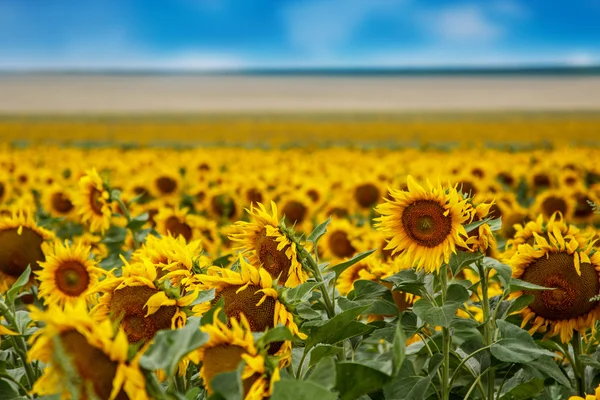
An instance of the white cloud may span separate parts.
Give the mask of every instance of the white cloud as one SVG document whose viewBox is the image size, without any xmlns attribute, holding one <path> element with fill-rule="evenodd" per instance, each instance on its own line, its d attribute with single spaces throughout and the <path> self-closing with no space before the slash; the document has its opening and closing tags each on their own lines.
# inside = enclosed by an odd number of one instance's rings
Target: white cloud
<svg viewBox="0 0 600 400">
<path fill-rule="evenodd" d="M 488 42 L 496 40 L 504 34 L 505 28 L 495 21 L 491 19 L 488 15 L 482 8 L 475 5 L 460 5 L 438 11 L 429 12 L 425 12 L 422 21 L 423 28 L 431 34 L 433 34 L 436 40 L 452 42 Z"/>
<path fill-rule="evenodd" d="M 490 10 L 500 15 L 505 16 L 510 18 L 514 18 L 521 19 L 527 17 L 529 13 L 526 7 L 522 4 L 514 0 L 497 0 L 490 3 L 489 6 Z"/>
<path fill-rule="evenodd" d="M 283 19 L 290 42 L 296 47 L 313 54 L 326 55 L 334 50 L 338 46 L 343 45 L 366 20 L 374 15 L 391 11 L 402 4 L 405 0 L 309 0 L 286 6 L 283 10 Z"/>
<path fill-rule="evenodd" d="M 566 57 L 565 62 L 568 66 L 579 67 L 584 67 L 596 65 L 600 64 L 600 59 L 596 55 L 586 52 L 575 52 L 577 53 L 570 54 Z"/>
</svg>

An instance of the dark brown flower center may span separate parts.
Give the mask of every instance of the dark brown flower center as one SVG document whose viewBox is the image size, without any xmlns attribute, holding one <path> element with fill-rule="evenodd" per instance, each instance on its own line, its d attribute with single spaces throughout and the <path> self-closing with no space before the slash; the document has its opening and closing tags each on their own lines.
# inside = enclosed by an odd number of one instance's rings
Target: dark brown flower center
<svg viewBox="0 0 600 400">
<path fill-rule="evenodd" d="M 204 376 L 207 381 L 205 384 L 209 388 L 209 392 L 213 392 L 210 384 L 213 378 L 220 373 L 235 371 L 242 360 L 242 355 L 247 353 L 241 346 L 223 344 L 218 346 L 206 348 L 204 352 L 203 364 L 204 372 Z M 254 375 L 244 380 L 243 383 L 244 395 L 248 393 L 252 385 L 261 375 L 255 374 Z"/>
<path fill-rule="evenodd" d="M 551 186 L 551 181 L 548 175 L 547 175 L 543 173 L 539 173 L 535 175 L 534 174 L 533 183 L 534 188 L 539 189 L 546 188 Z"/>
<path fill-rule="evenodd" d="M 407 206 L 402 215 L 402 224 L 406 232 L 411 239 L 422 246 L 433 248 L 444 242 L 450 234 L 452 225 L 452 221 L 449 215 L 443 215 L 446 211 L 438 202 L 431 200 L 419 200 Z"/>
<path fill-rule="evenodd" d="M 475 186 L 472 182 L 468 181 L 461 181 L 458 185 L 458 186 L 463 194 L 466 194 L 472 197 L 477 193 L 477 190 Z"/>
<path fill-rule="evenodd" d="M 255 188 L 249 188 L 246 193 L 246 197 L 249 203 L 262 203 L 263 201 L 263 196 L 261 192 L 257 189 Z"/>
<path fill-rule="evenodd" d="M 376 204 L 379 199 L 380 195 L 379 189 L 374 185 L 370 183 L 366 183 L 356 187 L 354 194 L 355 199 L 360 206 L 364 208 L 371 207 Z"/>
<path fill-rule="evenodd" d="M 117 290 L 113 293 L 109 308 L 112 321 L 121 320 L 121 325 L 127 334 L 129 343 L 135 343 L 144 340 L 144 341 L 152 339 L 158 330 L 165 329 L 170 329 L 172 324 L 172 319 L 176 312 L 176 306 L 162 306 L 154 313 L 146 317 L 147 309 L 145 305 L 149 298 L 153 295 L 159 292 L 159 290 L 144 286 L 130 286 Z"/>
<path fill-rule="evenodd" d="M 177 182 L 173 179 L 169 177 L 166 177 L 162 176 L 164 177 L 159 177 L 155 182 L 156 186 L 161 193 L 164 194 L 170 194 L 172 193 L 176 190 L 177 186 Z"/>
<path fill-rule="evenodd" d="M 0 271 L 12 277 L 17 278 L 25 271 L 29 264 L 32 270 L 39 270 L 38 262 L 46 260 L 41 247 L 43 239 L 37 232 L 24 226 L 20 235 L 18 233 L 18 228 L 13 228 L 0 231 Z"/>
<path fill-rule="evenodd" d="M 190 226 L 184 222 L 182 222 L 175 216 L 170 216 L 165 222 L 165 227 L 168 232 L 176 238 L 180 235 L 184 237 L 186 241 L 190 240 L 192 236 L 192 230 Z"/>
<path fill-rule="evenodd" d="M 587 218 L 593 215 L 594 211 L 588 202 L 590 198 L 584 194 L 576 194 L 576 206 L 574 212 L 574 216 L 577 218 Z"/>
<path fill-rule="evenodd" d="M 0 182 L 0 200 L 3 199 L 5 192 L 5 187 L 4 183 Z"/>
<path fill-rule="evenodd" d="M 224 312 L 228 318 L 234 317 L 239 319 L 240 314 L 244 314 L 248 320 L 252 332 L 263 332 L 266 328 L 270 328 L 274 327 L 274 323 L 275 299 L 268 296 L 260 306 L 256 306 L 264 294 L 255 292 L 263 288 L 255 285 L 249 285 L 246 289 L 238 293 L 235 292 L 242 286 L 233 286 L 227 287 L 219 292 L 219 297 L 224 297 Z"/>
<path fill-rule="evenodd" d="M 590 302 L 589 299 L 597 295 L 600 289 L 599 277 L 593 266 L 588 263 L 580 263 L 581 277 L 577 274 L 574 264 L 574 256 L 563 252 L 549 253 L 548 257 L 544 256 L 532 262 L 526 269 L 521 279 L 525 281 L 546 287 L 556 289 L 552 291 L 524 291 L 525 294 L 531 294 L 536 297 L 529 307 L 537 314 L 548 320 L 566 320 L 584 315 L 597 306 L 597 302 Z"/>
<path fill-rule="evenodd" d="M 314 189 L 309 189 L 307 192 L 307 196 L 314 202 L 318 202 L 320 199 L 320 195 L 318 191 Z"/>
<path fill-rule="evenodd" d="M 349 240 L 346 232 L 342 231 L 333 231 L 329 237 L 328 243 L 331 251 L 336 257 L 340 258 L 344 258 L 351 257 L 356 251 Z"/>
<path fill-rule="evenodd" d="M 545 198 L 541 205 L 541 209 L 546 217 L 549 217 L 556 212 L 560 212 L 563 215 L 565 215 L 567 210 L 567 204 L 565 200 L 559 197 L 555 196 L 550 196 Z"/>
<path fill-rule="evenodd" d="M 57 269 L 55 273 L 55 283 L 57 287 L 61 292 L 74 297 L 79 296 L 87 290 L 90 282 L 90 277 L 86 267 L 77 261 L 70 260 L 62 263 Z"/>
<path fill-rule="evenodd" d="M 282 211 L 285 216 L 286 221 L 290 224 L 298 224 L 303 222 L 306 216 L 308 211 L 305 205 L 300 202 L 293 200 L 286 203 Z"/>
<path fill-rule="evenodd" d="M 51 200 L 53 209 L 58 212 L 64 214 L 69 213 L 74 207 L 71 201 L 63 192 L 57 192 L 52 195 Z"/>
<path fill-rule="evenodd" d="M 288 278 L 291 261 L 285 253 L 289 246 L 289 245 L 281 250 L 277 250 L 278 243 L 272 238 L 266 236 L 266 232 L 263 231 L 257 238 L 256 245 L 256 249 L 257 255 L 262 266 L 271 276 L 272 278 L 277 279 L 279 276 L 279 283 L 283 285 Z"/>
<path fill-rule="evenodd" d="M 90 192 L 89 198 L 90 206 L 95 215 L 102 216 L 103 216 L 102 208 L 104 204 L 101 191 L 94 187 L 93 187 Z"/>
<path fill-rule="evenodd" d="M 89 344 L 86 338 L 80 333 L 75 330 L 69 330 L 60 334 L 60 341 L 65 353 L 70 357 L 71 365 L 77 370 L 79 381 L 73 383 L 81 387 L 80 398 L 86 399 L 95 397 L 102 400 L 109 399 L 113 387 L 113 383 L 117 370 L 118 364 L 110 359 L 103 351 Z M 130 399 L 122 389 L 115 398 L 119 400 L 125 400 Z M 93 389 L 93 397 L 88 391 Z"/>
</svg>

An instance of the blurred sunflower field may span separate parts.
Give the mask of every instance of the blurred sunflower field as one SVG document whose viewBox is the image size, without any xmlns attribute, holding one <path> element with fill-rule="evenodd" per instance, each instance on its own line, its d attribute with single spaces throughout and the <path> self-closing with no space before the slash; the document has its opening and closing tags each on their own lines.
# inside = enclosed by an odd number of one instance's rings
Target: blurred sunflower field
<svg viewBox="0 0 600 400">
<path fill-rule="evenodd" d="M 371 145 L 342 146 L 343 129 L 331 124 L 301 126 L 286 141 L 278 124 L 263 127 L 274 139 L 264 147 L 218 145 L 218 129 L 208 147 L 159 145 L 184 125 L 138 127 L 92 123 L 87 137 L 75 133 L 84 123 L 3 121 L 0 126 L 6 140 L 0 149 L 0 399 L 225 399 L 229 400 L 402 399 L 600 399 L 600 255 L 597 251 L 600 221 L 600 148 L 591 145 L 600 125 L 592 116 L 579 122 L 557 121 L 518 122 L 462 125 L 465 135 L 473 140 L 479 132 L 497 145 L 437 145 L 389 146 L 396 128 L 377 129 Z M 461 123 L 440 121 L 428 126 L 430 143 L 461 128 Z M 302 132 L 312 131 L 320 134 L 321 145 L 295 146 Z M 114 134 L 112 144 L 93 142 L 104 128 Z M 193 137 L 199 126 L 191 124 L 176 138 Z M 149 133 L 157 142 L 126 145 Z M 522 137 L 519 145 L 498 144 L 498 140 Z M 242 126 L 238 138 L 245 141 L 252 130 Z M 56 144 L 57 132 L 65 132 L 66 143 Z M 361 135 L 356 128 L 348 138 Z"/>
</svg>

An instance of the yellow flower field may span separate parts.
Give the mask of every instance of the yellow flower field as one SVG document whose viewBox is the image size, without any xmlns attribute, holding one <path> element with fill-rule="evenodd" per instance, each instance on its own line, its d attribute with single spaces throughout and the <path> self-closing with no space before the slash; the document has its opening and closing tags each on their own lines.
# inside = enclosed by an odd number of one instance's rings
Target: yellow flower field
<svg viewBox="0 0 600 400">
<path fill-rule="evenodd" d="M 562 398 L 591 396 L 598 384 L 598 320 L 600 316 L 600 256 L 597 252 L 600 196 L 600 149 L 592 145 L 600 130 L 600 118 L 590 114 L 577 120 L 555 117 L 497 120 L 365 120 L 292 122 L 288 120 L 239 120 L 227 143 L 216 144 L 236 120 L 133 122 L 3 119 L 0 132 L 7 141 L 0 148 L 0 327 L 3 368 L 0 372 L 0 389 L 11 398 L 29 398 L 172 399 L 285 399 L 294 398 L 345 399 L 464 398 Z M 412 142 L 408 131 L 422 139 L 411 146 L 390 146 L 391 141 Z M 320 139 L 298 144 L 309 131 Z M 181 146 L 159 146 L 168 139 Z M 266 140 L 268 146 L 251 145 Z"/>
</svg>

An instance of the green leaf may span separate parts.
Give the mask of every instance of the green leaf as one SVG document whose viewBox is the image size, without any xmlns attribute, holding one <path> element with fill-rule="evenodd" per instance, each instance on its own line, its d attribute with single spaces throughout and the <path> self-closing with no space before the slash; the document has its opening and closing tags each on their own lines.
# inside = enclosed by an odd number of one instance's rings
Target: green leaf
<svg viewBox="0 0 600 400">
<path fill-rule="evenodd" d="M 225 299 L 221 296 L 219 299 L 201 318 L 200 326 L 203 326 L 207 324 L 212 324 L 214 319 L 214 313 L 219 309 L 218 317 L 222 323 L 227 323 L 227 318 L 222 311 L 224 307 L 224 303 Z"/>
<path fill-rule="evenodd" d="M 511 314 L 519 311 L 528 306 L 535 299 L 535 295 L 522 295 L 512 301 L 509 307 L 505 313 L 505 317 Z"/>
<path fill-rule="evenodd" d="M 476 229 L 480 226 L 485 224 L 492 219 L 488 218 L 484 218 L 484 219 L 470 223 L 471 224 L 464 225 L 465 231 L 468 233 Z"/>
<path fill-rule="evenodd" d="M 211 301 L 215 298 L 215 289 L 212 289 L 208 290 L 199 291 L 198 294 L 197 298 L 191 303 L 191 307 L 192 306 L 200 304 Z"/>
<path fill-rule="evenodd" d="M 265 345 L 274 342 L 280 342 L 288 340 L 293 340 L 294 338 L 293 334 L 290 331 L 288 327 L 282 326 L 278 326 L 270 329 L 259 339 L 261 343 Z"/>
<path fill-rule="evenodd" d="M 152 371 L 159 370 L 164 370 L 168 376 L 173 376 L 180 360 L 186 355 L 206 343 L 209 335 L 199 330 L 201 320 L 195 316 L 188 319 L 187 325 L 180 329 L 172 330 L 164 330 L 160 331 L 155 335 L 154 340 L 140 360 L 140 365 L 145 368 Z"/>
<path fill-rule="evenodd" d="M 331 221 L 331 218 L 328 218 L 326 221 L 318 225 L 311 233 L 308 237 L 307 240 L 315 244 L 316 245 L 322 236 L 327 232 L 327 228 Z"/>
<path fill-rule="evenodd" d="M 283 292 L 283 296 L 287 303 L 296 303 L 304 301 L 311 292 L 318 286 L 323 284 L 320 282 L 306 282 L 299 285 L 294 288 L 288 289 Z"/>
<path fill-rule="evenodd" d="M 228 266 L 230 262 L 230 260 L 233 255 L 234 254 L 227 254 L 215 259 L 212 263 L 213 265 L 218 266 L 224 268 Z"/>
<path fill-rule="evenodd" d="M 315 365 L 322 359 L 326 357 L 342 354 L 344 349 L 340 347 L 328 345 L 316 345 L 310 353 L 310 359 L 309 366 Z"/>
<path fill-rule="evenodd" d="M 498 278 L 499 278 L 502 285 L 505 289 L 509 288 L 512 274 L 512 270 L 510 266 L 501 263 L 493 258 L 485 257 L 484 260 L 484 264 L 486 267 L 494 269 L 497 273 Z"/>
<path fill-rule="evenodd" d="M 538 359 L 531 362 L 526 365 L 541 372 L 567 388 L 571 389 L 571 384 L 568 378 L 558 366 L 552 357 L 543 356 Z"/>
<path fill-rule="evenodd" d="M 14 283 L 11 287 L 6 293 L 5 298 L 6 296 L 6 304 L 13 305 L 16 297 L 19 292 L 29 281 L 31 273 L 31 269 L 29 265 L 25 270 Z"/>
<path fill-rule="evenodd" d="M 392 378 L 380 371 L 359 363 L 344 362 L 337 365 L 337 382 L 336 387 L 340 394 L 341 400 L 353 400 L 363 395 L 384 387 Z"/>
<path fill-rule="evenodd" d="M 510 293 L 520 290 L 553 290 L 556 288 L 549 288 L 541 286 L 514 278 L 511 279 L 510 288 Z"/>
<path fill-rule="evenodd" d="M 404 270 L 390 277 L 384 279 L 384 281 L 394 283 L 392 290 L 395 291 L 401 291 L 406 293 L 410 293 L 420 295 L 424 287 L 424 282 L 420 278 L 418 274 L 412 269 L 407 269 L 409 270 Z"/>
<path fill-rule="evenodd" d="M 354 290 L 347 295 L 348 299 L 354 301 L 375 299 L 380 297 L 384 294 L 390 290 L 382 285 L 376 282 L 368 280 L 358 280 L 354 282 Z"/>
<path fill-rule="evenodd" d="M 492 344 L 491 351 L 494 357 L 504 362 L 521 363 L 528 363 L 543 356 L 555 357 L 555 354 L 547 350 L 541 349 L 536 346 L 535 342 L 526 331 L 504 320 L 497 320 L 496 323 L 500 331 L 501 339 Z"/>
<path fill-rule="evenodd" d="M 242 373 L 245 363 L 241 362 L 240 363 L 235 371 L 223 372 L 214 376 L 210 382 L 210 386 L 214 393 L 208 398 L 211 400 L 242 400 L 244 393 L 244 386 L 242 382 Z"/>
<path fill-rule="evenodd" d="M 583 354 L 585 355 L 579 355 L 579 361 L 580 361 L 585 365 L 589 366 L 595 369 L 600 370 L 600 362 L 596 360 L 593 356 Z"/>
<path fill-rule="evenodd" d="M 400 318 L 397 323 L 393 341 L 392 346 L 393 373 L 394 376 L 397 376 L 401 368 L 405 358 L 406 352 L 406 339 Z"/>
<path fill-rule="evenodd" d="M 145 225 L 148 220 L 149 216 L 148 212 L 144 212 L 132 218 L 128 223 L 126 227 L 132 230 L 136 230 L 140 229 L 143 225 Z"/>
<path fill-rule="evenodd" d="M 420 376 L 410 376 L 406 377 L 402 377 L 387 385 L 384 389 L 385 400 L 421 400 L 426 398 L 426 393 L 429 387 L 431 379 L 429 376 L 424 377 Z"/>
<path fill-rule="evenodd" d="M 352 266 L 370 255 L 376 251 L 375 249 L 360 253 L 356 255 L 349 260 L 330 268 L 334 272 L 337 277 L 348 268 Z"/>
<path fill-rule="evenodd" d="M 424 321 L 433 326 L 449 327 L 458 309 L 464 302 L 468 301 L 469 297 L 468 291 L 461 285 L 457 284 L 453 284 L 448 287 L 446 303 L 441 306 L 432 303 L 428 299 L 424 298 L 419 299 L 413 306 L 413 312 Z M 437 299 L 441 298 L 439 295 Z"/>
<path fill-rule="evenodd" d="M 323 324 L 311 328 L 311 331 L 306 345 L 310 347 L 320 343 L 327 344 L 334 344 L 343 340 L 371 332 L 374 328 L 354 320 L 365 311 L 370 306 L 362 306 L 347 310 L 335 316 L 331 319 Z"/>
<path fill-rule="evenodd" d="M 336 366 L 334 361 L 332 357 L 326 357 L 321 360 L 315 367 L 310 374 L 308 381 L 312 382 L 318 385 L 327 389 L 331 390 L 335 387 L 336 381 Z"/>
<path fill-rule="evenodd" d="M 283 379 L 274 384 L 273 393 L 269 400 L 337 400 L 339 396 L 329 390 L 310 381 L 302 381 Z"/>
<path fill-rule="evenodd" d="M 544 380 L 539 378 L 534 377 L 530 374 L 521 369 L 516 374 L 506 381 L 501 394 L 500 400 L 521 400 L 530 399 L 535 397 L 544 390 Z"/>
<path fill-rule="evenodd" d="M 457 251 L 457 253 L 451 255 L 450 260 L 448 264 L 451 270 L 453 275 L 455 276 L 461 271 L 465 268 L 479 260 L 480 260 L 485 256 L 479 252 L 473 253 L 469 252 Z"/>
</svg>

